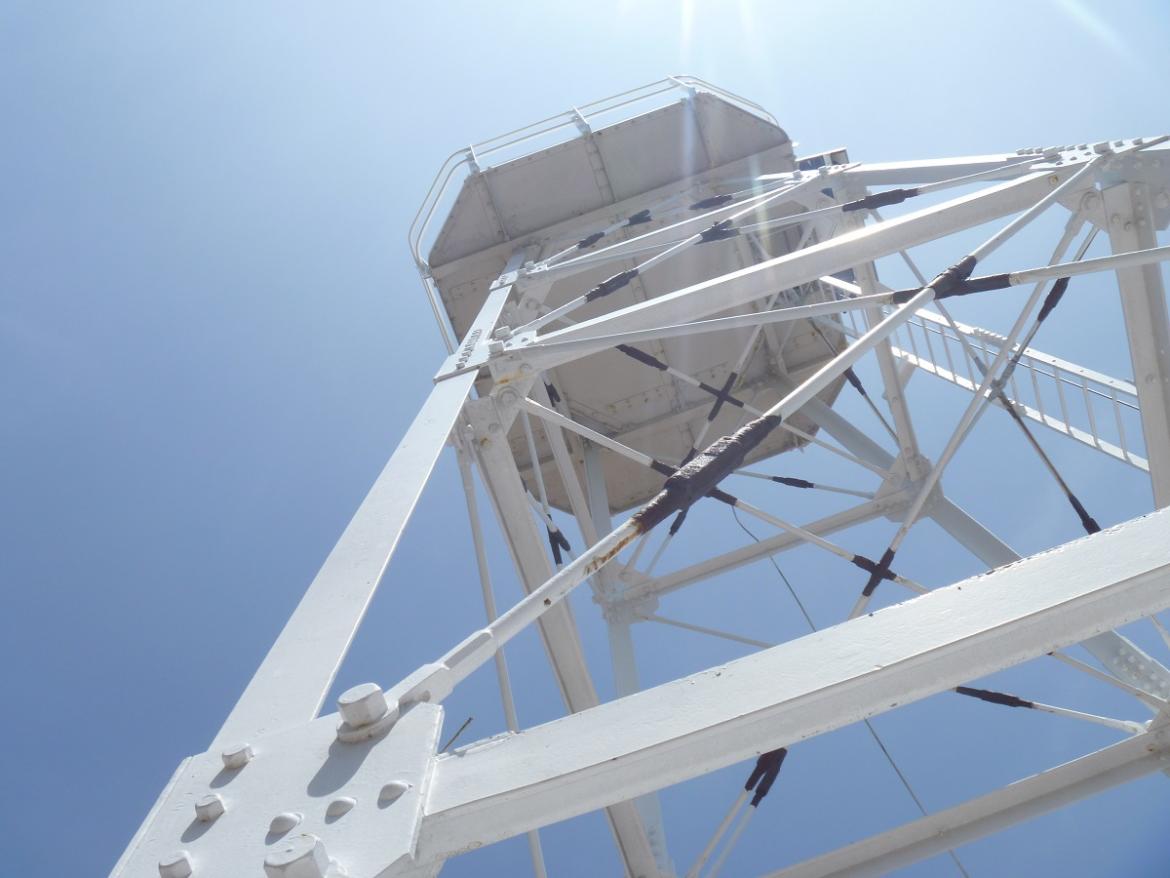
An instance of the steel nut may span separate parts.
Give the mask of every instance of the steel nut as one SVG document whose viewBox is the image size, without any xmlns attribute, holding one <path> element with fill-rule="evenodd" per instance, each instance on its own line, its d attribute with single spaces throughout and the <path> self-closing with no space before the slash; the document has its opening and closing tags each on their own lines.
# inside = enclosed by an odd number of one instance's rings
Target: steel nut
<svg viewBox="0 0 1170 878">
<path fill-rule="evenodd" d="M 352 728 L 359 728 L 372 724 L 384 716 L 389 708 L 382 689 L 376 683 L 364 683 L 351 688 L 342 694 L 338 700 L 339 710 L 344 721 Z"/>
<path fill-rule="evenodd" d="M 158 866 L 160 878 L 189 878 L 192 874 L 192 869 L 188 854 L 184 851 L 178 851 L 161 859 Z"/>
<path fill-rule="evenodd" d="M 231 770 L 238 770 L 244 767 L 253 757 L 253 752 L 251 747 L 245 743 L 231 745 L 221 752 L 221 758 L 225 768 Z"/>
<path fill-rule="evenodd" d="M 202 822 L 212 822 L 222 815 L 225 811 L 225 807 L 224 802 L 221 796 L 217 794 L 210 794 L 203 797 L 195 803 L 196 818 Z"/>
</svg>

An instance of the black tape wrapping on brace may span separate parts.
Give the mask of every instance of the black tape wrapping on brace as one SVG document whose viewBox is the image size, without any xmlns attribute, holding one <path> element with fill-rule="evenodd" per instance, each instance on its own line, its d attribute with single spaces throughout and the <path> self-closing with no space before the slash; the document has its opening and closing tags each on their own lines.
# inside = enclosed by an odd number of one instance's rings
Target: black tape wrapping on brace
<svg viewBox="0 0 1170 878">
<path fill-rule="evenodd" d="M 724 195 L 713 196 L 699 201 L 689 206 L 691 210 L 705 210 L 717 208 L 731 202 L 735 197 L 730 194 L 722 194 Z"/>
<path fill-rule="evenodd" d="M 606 234 L 604 231 L 599 231 L 591 234 L 580 240 L 576 245 L 577 249 L 581 250 L 586 249 L 601 240 Z"/>
<path fill-rule="evenodd" d="M 968 292 L 982 291 L 971 288 L 967 281 L 975 267 L 977 259 L 973 256 L 968 255 L 935 277 L 928 285 L 934 290 L 936 299 L 942 299 Z M 892 303 L 897 304 L 904 304 L 924 288 L 916 288 L 905 290 L 895 291 L 892 295 Z M 1007 274 L 1001 277 L 1008 278 Z M 1009 285 L 1005 282 L 1003 286 Z M 987 287 L 991 289 L 997 287 Z"/>
<path fill-rule="evenodd" d="M 761 800 L 767 795 L 778 776 L 781 767 L 788 752 L 787 748 L 782 747 L 762 754 L 758 759 L 744 787 L 745 791 L 756 790 L 750 805 L 757 808 Z"/>
<path fill-rule="evenodd" d="M 562 532 L 555 530 L 551 527 L 546 527 L 550 548 L 557 566 L 562 565 L 562 556 L 561 551 L 570 552 L 571 548 L 570 544 Z"/>
<path fill-rule="evenodd" d="M 1070 490 L 1067 495 L 1068 500 L 1075 510 L 1086 533 L 1090 535 L 1099 532 L 1101 528 L 1094 518 L 1090 515 L 1076 496 Z"/>
<path fill-rule="evenodd" d="M 740 230 L 732 226 L 733 220 L 727 219 L 716 223 L 701 232 L 699 243 L 704 243 L 726 239 L 740 235 Z"/>
<path fill-rule="evenodd" d="M 1101 528 L 1097 521 L 1090 515 L 1077 496 L 1066 488 L 1065 493 L 1067 499 L 1078 516 L 1083 529 L 1090 535 L 1100 532 Z M 1030 430 L 1015 406 L 1000 386 L 993 385 L 993 398 L 997 399 L 1008 413 L 1012 417 L 1025 433 L 1031 435 Z M 1063 480 L 1057 476 L 1058 480 L 1063 484 Z"/>
<path fill-rule="evenodd" d="M 772 481 L 792 487 L 806 489 L 811 489 L 817 487 L 813 482 L 798 478 L 793 477 L 773 476 L 771 478 Z"/>
<path fill-rule="evenodd" d="M 856 391 L 863 396 L 868 396 L 859 378 L 851 366 L 845 370 L 844 374 L 849 383 L 853 386 Z"/>
<path fill-rule="evenodd" d="M 652 217 L 650 209 L 644 209 L 628 217 L 625 227 L 648 223 L 651 221 Z"/>
<path fill-rule="evenodd" d="M 842 211 L 846 212 L 875 209 L 880 207 L 903 203 L 906 199 L 918 195 L 918 188 L 899 188 L 873 194 L 847 203 L 842 206 Z"/>
<path fill-rule="evenodd" d="M 1068 287 L 1070 281 L 1070 277 L 1062 277 L 1057 280 L 1047 295 L 1043 304 L 1036 318 L 1037 323 L 1044 321 L 1047 316 L 1052 312 L 1059 303 Z"/>
<path fill-rule="evenodd" d="M 1005 706 L 1030 708 L 1034 707 L 1034 703 L 1009 694 L 994 691 L 962 686 L 955 689 L 957 693 L 989 702 Z"/>
<path fill-rule="evenodd" d="M 585 301 L 590 302 L 607 295 L 629 284 L 639 273 L 638 268 L 632 268 L 615 275 L 603 281 L 585 294 Z"/>
<path fill-rule="evenodd" d="M 723 478 L 741 466 L 747 454 L 759 445 L 781 422 L 779 415 L 765 415 L 753 420 L 730 436 L 723 436 L 667 479 L 661 492 L 631 518 L 642 532 L 647 532 L 673 514 L 688 508 L 701 498 L 712 493 Z"/>
<path fill-rule="evenodd" d="M 711 422 L 717 417 L 724 403 L 731 400 L 734 404 L 739 401 L 730 398 L 730 391 L 738 376 L 736 372 L 730 372 L 722 388 L 716 391 L 716 399 L 707 416 L 707 421 Z"/>
<path fill-rule="evenodd" d="M 651 469 L 669 478 L 671 476 L 676 472 L 676 468 L 672 467 L 664 462 L 652 459 L 649 465 Z"/>
<path fill-rule="evenodd" d="M 854 556 L 852 563 L 870 572 L 870 577 L 863 590 L 863 594 L 866 598 L 872 595 L 878 584 L 884 579 L 894 579 L 890 566 L 895 554 L 894 549 L 887 549 L 880 559 L 876 564 L 863 556 Z"/>
<path fill-rule="evenodd" d="M 550 382 L 543 382 L 550 401 L 554 405 L 561 403 L 561 397 L 555 386 Z"/>
<path fill-rule="evenodd" d="M 633 359 L 643 364 L 654 368 L 661 371 L 665 371 L 668 367 L 667 364 L 649 354 L 631 346 L 623 344 L 619 344 L 614 347 L 624 355 Z"/>
</svg>

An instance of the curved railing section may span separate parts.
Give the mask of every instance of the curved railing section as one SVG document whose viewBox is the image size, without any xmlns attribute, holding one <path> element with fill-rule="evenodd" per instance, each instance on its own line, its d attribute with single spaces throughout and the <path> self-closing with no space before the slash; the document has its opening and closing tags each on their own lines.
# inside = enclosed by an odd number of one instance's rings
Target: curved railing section
<svg viewBox="0 0 1170 878">
<path fill-rule="evenodd" d="M 711 94 L 775 126 L 780 127 L 774 116 L 756 103 L 690 75 L 677 75 L 576 107 L 454 152 L 442 163 L 408 229 L 408 244 L 448 352 L 454 350 L 455 343 L 424 253 L 425 248 L 429 243 L 428 234 L 437 215 L 468 174 L 507 162 L 577 137 L 593 127 L 604 127 L 668 105 L 676 100 L 688 100 L 700 91 Z"/>
</svg>

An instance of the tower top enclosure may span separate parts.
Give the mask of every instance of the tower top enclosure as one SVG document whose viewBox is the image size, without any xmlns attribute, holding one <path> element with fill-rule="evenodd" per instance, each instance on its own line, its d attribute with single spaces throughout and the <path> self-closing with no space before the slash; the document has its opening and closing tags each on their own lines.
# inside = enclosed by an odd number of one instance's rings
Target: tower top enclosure
<svg viewBox="0 0 1170 878">
<path fill-rule="evenodd" d="M 712 227 L 711 210 L 756 192 L 760 175 L 787 175 L 799 169 L 791 140 L 769 112 L 693 77 L 673 78 L 579 108 L 455 153 L 447 160 L 412 227 L 409 240 L 449 347 L 448 322 L 456 338 L 464 338 L 495 280 L 519 246 L 523 248 L 528 271 L 546 270 L 549 281 L 504 311 L 503 323 L 514 329 L 592 290 L 673 243 Z M 575 420 L 674 467 L 689 457 L 701 438 L 712 439 L 736 429 L 743 411 L 735 403 L 713 407 L 710 392 L 679 379 L 678 372 L 721 387 L 730 371 L 735 379 L 721 390 L 760 410 L 775 403 L 783 389 L 827 361 L 842 340 L 831 329 L 803 321 L 754 333 L 751 327 L 651 341 L 595 353 L 561 376 L 551 369 L 545 376 L 552 401 Z M 691 247 L 573 312 L 573 321 L 580 321 L 739 270 L 817 240 L 818 230 L 790 226 Z M 661 474 L 615 455 L 606 455 L 604 470 L 612 510 L 622 510 L 649 499 L 661 488 Z M 540 430 L 532 436 L 551 504 L 564 510 L 570 505 Z M 532 465 L 522 421 L 515 422 L 508 438 L 526 481 L 532 484 Z M 778 431 L 749 457 L 753 460 L 783 452 L 804 442 L 795 432 Z M 766 211 L 772 220 L 816 206 L 789 201 Z M 845 160 L 843 151 L 798 161 L 805 170 Z M 603 258 L 607 250 L 636 238 L 644 242 L 616 260 Z M 792 423 L 803 433 L 814 434 L 816 425 L 798 418 Z M 821 394 L 830 403 L 841 384 L 837 380 Z M 759 309 L 755 304 L 711 316 L 725 316 Z"/>
</svg>

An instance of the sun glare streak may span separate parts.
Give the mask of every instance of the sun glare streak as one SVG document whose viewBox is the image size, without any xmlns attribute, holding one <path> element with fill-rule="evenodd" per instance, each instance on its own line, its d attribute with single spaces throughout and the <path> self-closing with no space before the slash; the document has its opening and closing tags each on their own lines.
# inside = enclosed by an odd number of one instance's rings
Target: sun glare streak
<svg viewBox="0 0 1170 878">
<path fill-rule="evenodd" d="M 1115 28 L 1106 21 L 1082 0 L 1052 0 L 1076 24 L 1090 36 L 1101 43 L 1112 52 L 1127 61 L 1133 63 L 1134 59 L 1126 52 L 1124 40 Z"/>
</svg>

